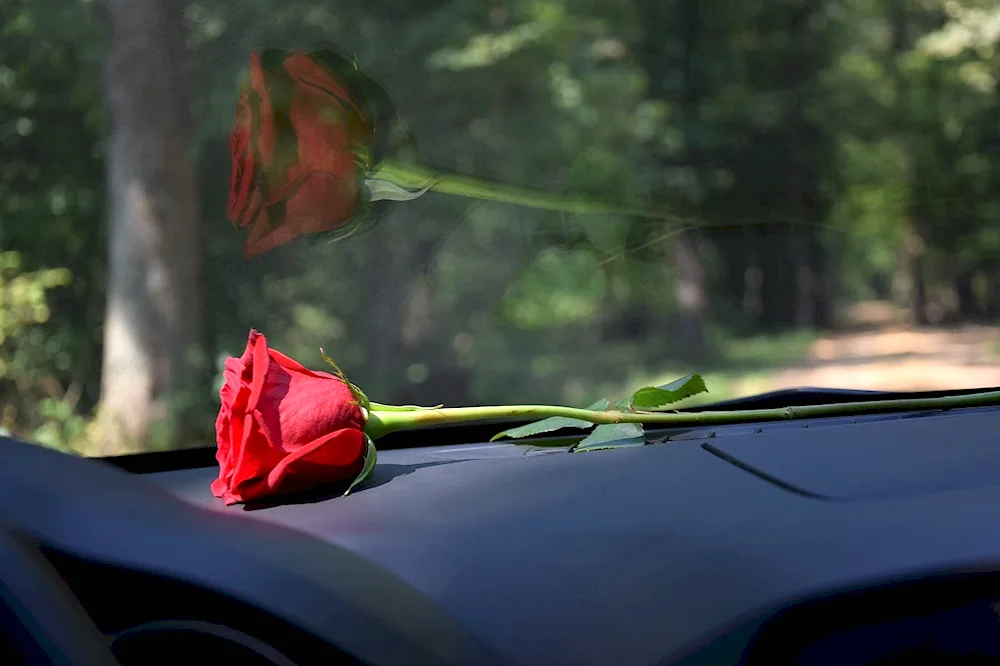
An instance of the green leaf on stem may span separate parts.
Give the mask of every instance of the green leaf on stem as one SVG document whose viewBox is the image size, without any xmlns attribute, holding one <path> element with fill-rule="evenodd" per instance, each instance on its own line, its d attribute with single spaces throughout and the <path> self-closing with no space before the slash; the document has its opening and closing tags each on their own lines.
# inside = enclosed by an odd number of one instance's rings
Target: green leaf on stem
<svg viewBox="0 0 1000 666">
<path fill-rule="evenodd" d="M 619 424 L 604 424 L 600 425 L 584 439 L 571 449 L 572 452 L 580 452 L 634 447 L 646 444 L 643 426 L 637 423 L 621 423 Z"/>
<path fill-rule="evenodd" d="M 430 407 L 406 405 L 400 406 L 380 404 L 382 403 L 369 402 L 371 411 L 402 412 L 428 410 L 434 410 L 442 408 L 443 404 Z"/>
<path fill-rule="evenodd" d="M 366 179 L 365 185 L 369 193 L 369 201 L 380 201 L 384 200 L 397 201 L 408 201 L 413 200 L 423 195 L 431 189 L 431 185 L 422 188 L 414 189 L 406 189 L 386 180 L 376 179 Z"/>
<path fill-rule="evenodd" d="M 628 402 L 628 408 L 635 411 L 646 411 L 650 412 L 663 411 L 669 411 L 666 406 L 707 391 L 707 388 L 701 376 L 697 374 L 690 374 L 673 382 L 657 387 L 645 387 L 638 390 L 632 395 Z"/>
<path fill-rule="evenodd" d="M 562 417 L 550 417 L 522 426 L 503 431 L 491 438 L 491 442 L 506 437 L 517 439 L 550 432 L 566 428 L 585 429 L 592 428 L 594 424 L 584 420 Z M 610 403 L 607 399 L 601 399 L 585 409 L 593 411 L 603 411 L 607 409 Z"/>
<path fill-rule="evenodd" d="M 371 438 L 366 433 L 365 437 L 366 441 L 366 450 L 363 468 L 359 474 L 351 483 L 342 496 L 346 496 L 357 486 L 366 481 L 372 476 L 377 460 L 377 451 Z"/>
</svg>

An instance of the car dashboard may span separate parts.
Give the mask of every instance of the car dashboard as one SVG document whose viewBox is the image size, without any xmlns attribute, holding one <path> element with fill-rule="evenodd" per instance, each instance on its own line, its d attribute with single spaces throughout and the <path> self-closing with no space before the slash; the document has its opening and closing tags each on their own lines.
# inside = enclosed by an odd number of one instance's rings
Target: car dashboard
<svg viewBox="0 0 1000 666">
<path fill-rule="evenodd" d="M 216 470 L 209 450 L 153 454 L 117 460 L 86 460 L 10 440 L 0 440 L 0 515 L 10 533 L 39 553 L 122 664 L 169 663 L 229 654 L 248 664 L 635 664 L 655 666 L 710 664 L 762 665 L 1000 663 L 1000 446 L 1000 409 L 978 408 L 702 428 L 687 427 L 652 433 L 647 447 L 573 454 L 556 445 L 502 443 L 442 446 L 434 431 L 408 433 L 402 447 L 381 452 L 374 479 L 347 498 L 321 492 L 268 505 L 226 507 L 208 491 Z"/>
</svg>

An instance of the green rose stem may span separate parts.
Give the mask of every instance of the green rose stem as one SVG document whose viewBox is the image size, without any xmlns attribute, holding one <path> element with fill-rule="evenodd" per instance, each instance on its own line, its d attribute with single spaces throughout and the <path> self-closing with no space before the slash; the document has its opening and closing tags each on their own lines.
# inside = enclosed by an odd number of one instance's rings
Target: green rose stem
<svg viewBox="0 0 1000 666">
<path fill-rule="evenodd" d="M 626 423 L 654 424 L 666 427 L 691 424 L 723 424 L 739 422 L 754 422 L 918 410 L 935 410 L 994 405 L 1000 404 L 1000 390 L 972 395 L 871 401 L 751 410 L 713 411 L 678 413 L 595 410 L 543 405 L 523 405 L 446 408 L 422 408 L 404 411 L 371 409 L 365 431 L 373 439 L 404 429 L 427 426 L 502 419 L 560 417 L 582 420 L 596 425 Z"/>
<path fill-rule="evenodd" d="M 613 205 L 572 196 L 562 196 L 535 190 L 512 187 L 476 178 L 433 170 L 419 165 L 383 160 L 368 174 L 369 180 L 385 182 L 412 193 L 414 198 L 427 191 L 464 197 L 513 204 L 531 208 L 582 214 L 616 214 L 653 219 L 665 220 L 676 217 L 646 210 Z"/>
<path fill-rule="evenodd" d="M 688 230 L 701 227 L 757 225 L 764 223 L 776 223 L 837 231 L 826 223 L 793 219 L 728 219 L 721 222 L 714 222 L 643 208 L 635 208 L 572 195 L 563 195 L 527 188 L 515 187 L 483 179 L 436 170 L 417 164 L 399 162 L 387 159 L 379 162 L 366 173 L 365 184 L 371 201 L 385 200 L 410 201 L 430 192 L 481 200 L 511 204 L 529 208 L 576 214 L 606 214 L 628 216 L 671 223 L 669 230 L 629 250 L 634 251 L 646 249 Z M 604 257 L 601 264 L 607 264 L 624 255 L 624 251 Z"/>
</svg>

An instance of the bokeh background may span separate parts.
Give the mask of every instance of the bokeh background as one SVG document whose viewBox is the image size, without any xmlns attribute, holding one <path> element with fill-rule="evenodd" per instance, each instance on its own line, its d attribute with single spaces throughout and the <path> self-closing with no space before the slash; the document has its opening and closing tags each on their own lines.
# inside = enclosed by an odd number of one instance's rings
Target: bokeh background
<svg viewBox="0 0 1000 666">
<path fill-rule="evenodd" d="M 318 369 L 322 346 L 369 395 L 381 402 L 469 404 L 542 402 L 577 405 L 693 371 L 704 373 L 710 392 L 703 402 L 795 385 L 904 390 L 1000 386 L 1000 2 L 986 0 L 0 0 L 0 428 L 48 446 L 91 454 L 212 444 L 222 358 L 242 352 L 250 326 L 267 334 L 271 345 Z M 399 205 L 369 232 L 337 243 L 305 238 L 250 262 L 241 257 L 243 236 L 224 219 L 230 162 L 226 139 L 249 52 L 270 47 L 308 48 L 328 45 L 356 55 L 362 68 L 388 90 L 414 138 L 421 163 L 516 185 L 655 208 L 688 221 L 688 227 L 618 216 L 561 214 L 432 194 Z"/>
</svg>

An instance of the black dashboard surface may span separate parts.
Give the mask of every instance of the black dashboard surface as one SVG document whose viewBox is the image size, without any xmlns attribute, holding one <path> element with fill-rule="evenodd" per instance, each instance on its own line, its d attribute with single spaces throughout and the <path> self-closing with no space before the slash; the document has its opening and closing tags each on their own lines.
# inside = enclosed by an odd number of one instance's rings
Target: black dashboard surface
<svg viewBox="0 0 1000 666">
<path fill-rule="evenodd" d="M 435 447 L 430 434 L 426 446 L 381 452 L 373 480 L 348 497 L 307 498 L 288 505 L 227 508 L 208 491 L 215 466 L 132 476 L 108 465 L 3 442 L 7 464 L 0 469 L 0 507 L 49 541 L 78 554 L 158 569 L 242 597 L 341 645 L 349 633 L 342 625 L 355 611 L 395 628 L 419 615 L 423 624 L 393 638 L 426 649 L 427 663 L 558 665 L 738 663 L 756 632 L 774 612 L 801 600 L 940 573 L 1000 573 L 1000 409 L 983 409 L 677 430 L 644 447 L 575 454 L 514 444 Z M 185 545 L 180 556 L 155 556 L 153 543 L 167 537 Z M 309 604 L 322 604 L 325 595 L 343 609 L 312 617 Z M 353 634 L 374 641 L 378 632 L 358 625 Z M 368 653 L 374 663 L 400 663 L 377 651 Z M 208 556 L 211 549 L 226 550 L 226 564 Z M 980 596 L 1000 598 L 996 584 Z"/>
</svg>

